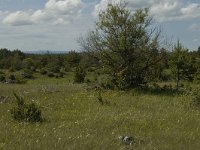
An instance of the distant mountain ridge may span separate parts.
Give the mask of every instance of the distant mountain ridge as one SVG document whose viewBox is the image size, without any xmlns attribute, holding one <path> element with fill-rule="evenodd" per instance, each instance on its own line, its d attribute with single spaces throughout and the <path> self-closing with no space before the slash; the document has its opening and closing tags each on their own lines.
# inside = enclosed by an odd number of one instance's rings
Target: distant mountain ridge
<svg viewBox="0 0 200 150">
<path fill-rule="evenodd" d="M 61 54 L 68 53 L 67 49 L 66 51 L 62 50 L 64 51 L 50 50 L 37 50 L 35 51 L 23 51 L 24 53 L 29 54 Z"/>
</svg>

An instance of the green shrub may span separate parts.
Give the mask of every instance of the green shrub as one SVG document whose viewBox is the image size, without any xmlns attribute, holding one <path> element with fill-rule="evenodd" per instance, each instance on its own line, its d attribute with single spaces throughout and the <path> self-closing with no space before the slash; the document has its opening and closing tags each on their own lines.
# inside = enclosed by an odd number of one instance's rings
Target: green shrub
<svg viewBox="0 0 200 150">
<path fill-rule="evenodd" d="M 199 93 L 200 89 L 200 88 L 195 89 L 192 93 L 192 105 L 196 107 L 199 107 L 200 109 L 200 91 Z"/>
<path fill-rule="evenodd" d="M 0 75 L 0 82 L 4 82 L 5 80 L 5 76 L 4 75 Z"/>
<path fill-rule="evenodd" d="M 57 78 L 63 78 L 64 76 L 65 75 L 61 72 L 59 73 L 54 73 L 54 76 Z"/>
<path fill-rule="evenodd" d="M 8 79 L 12 80 L 16 80 L 16 79 L 15 75 L 11 74 L 12 75 L 9 75 Z"/>
<path fill-rule="evenodd" d="M 15 99 L 16 97 L 16 102 L 17 102 L 14 107 L 10 111 L 13 118 L 19 121 L 36 122 L 41 122 L 42 120 L 42 116 L 41 111 L 38 106 L 34 103 L 33 102 L 29 104 L 26 104 L 24 99 L 16 94 L 17 93 L 14 93 Z"/>
<path fill-rule="evenodd" d="M 10 67 L 9 70 L 9 72 L 14 72 L 15 71 L 13 67 Z"/>
<path fill-rule="evenodd" d="M 84 71 L 83 67 L 79 67 L 81 66 L 77 67 L 75 71 L 74 82 L 77 83 L 83 83 L 86 75 L 85 69 Z"/>
<path fill-rule="evenodd" d="M 111 104 L 108 100 L 104 99 L 103 99 L 102 95 L 101 90 L 98 90 L 98 91 L 97 95 L 98 93 L 97 98 L 98 102 L 102 105 L 106 105 L 109 106 Z"/>
<path fill-rule="evenodd" d="M 59 73 L 60 71 L 60 67 L 58 66 L 54 66 L 50 68 L 50 71 L 55 73 Z"/>
<path fill-rule="evenodd" d="M 102 94 L 101 96 L 101 91 L 98 91 L 98 93 L 97 98 L 99 103 L 103 105 L 104 104 Z"/>
<path fill-rule="evenodd" d="M 40 74 L 44 75 L 47 74 L 47 70 L 43 68 L 40 70 Z"/>
<path fill-rule="evenodd" d="M 22 78 L 31 79 L 33 78 L 33 72 L 31 70 L 25 69 L 27 70 L 23 70 L 25 71 L 21 73 Z"/>
<path fill-rule="evenodd" d="M 98 83 L 99 81 L 99 85 L 104 89 L 109 89 L 113 90 L 115 87 L 115 86 L 112 82 L 112 78 L 111 77 L 107 75 L 104 75 L 100 77 Z"/>
<path fill-rule="evenodd" d="M 71 71 L 71 68 L 69 64 L 67 63 L 66 63 L 63 69 L 63 71 L 67 72 Z"/>
<path fill-rule="evenodd" d="M 47 75 L 49 77 L 55 77 L 55 74 L 51 72 L 48 72 Z"/>
<path fill-rule="evenodd" d="M 64 77 L 64 73 L 60 72 L 59 75 L 60 78 L 63 78 Z"/>
<path fill-rule="evenodd" d="M 171 70 L 170 69 L 166 69 L 162 71 L 161 74 L 160 79 L 163 81 L 169 81 L 173 79 L 173 74 Z"/>
</svg>

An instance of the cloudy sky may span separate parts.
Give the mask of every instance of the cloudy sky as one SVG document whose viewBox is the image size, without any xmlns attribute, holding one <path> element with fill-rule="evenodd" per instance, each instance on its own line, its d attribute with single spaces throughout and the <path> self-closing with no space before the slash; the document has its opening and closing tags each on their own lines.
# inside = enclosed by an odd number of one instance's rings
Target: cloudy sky
<svg viewBox="0 0 200 150">
<path fill-rule="evenodd" d="M 16 49 L 17 48 L 24 51 L 41 50 L 79 50 L 80 48 L 77 42 L 78 37 L 85 34 L 94 28 L 94 23 L 97 18 L 99 11 L 105 10 L 108 3 L 115 3 L 121 0 L 0 0 L 0 48 Z M 200 47 L 200 0 L 126 0 L 129 4 L 129 8 L 132 10 L 146 7 L 150 8 L 150 13 L 161 26 L 164 33 L 166 33 L 168 37 L 175 40 L 178 39 L 183 43 L 185 47 L 195 51 L 199 45 Z"/>
</svg>

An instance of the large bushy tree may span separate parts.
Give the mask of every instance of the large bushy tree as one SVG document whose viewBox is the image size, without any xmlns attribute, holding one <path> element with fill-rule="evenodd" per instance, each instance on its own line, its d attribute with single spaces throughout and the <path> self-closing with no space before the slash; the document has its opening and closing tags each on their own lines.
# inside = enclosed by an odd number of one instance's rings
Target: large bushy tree
<svg viewBox="0 0 200 150">
<path fill-rule="evenodd" d="M 134 86 L 138 86 L 148 81 L 148 79 L 155 68 L 155 64 L 159 62 L 161 58 L 161 54 L 159 44 L 160 36 L 160 32 L 159 28 L 152 24 L 152 19 L 153 18 L 149 17 L 148 9 L 139 9 L 134 12 L 130 11 L 124 4 L 119 4 L 113 5 L 109 4 L 106 11 L 100 13 L 99 18 L 96 24 L 96 29 L 88 34 L 88 36 L 80 38 L 80 43 L 83 49 L 87 51 L 91 55 L 97 59 L 108 72 L 112 79 L 112 83 L 118 88 L 129 88 Z"/>
</svg>

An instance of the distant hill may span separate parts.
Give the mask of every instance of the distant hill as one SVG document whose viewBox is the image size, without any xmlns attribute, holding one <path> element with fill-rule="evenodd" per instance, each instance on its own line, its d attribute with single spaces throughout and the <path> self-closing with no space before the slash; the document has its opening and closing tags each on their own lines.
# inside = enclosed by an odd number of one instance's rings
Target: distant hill
<svg viewBox="0 0 200 150">
<path fill-rule="evenodd" d="M 49 50 L 37 50 L 35 51 L 23 51 L 24 53 L 29 54 L 63 54 L 69 52 L 67 51 L 63 51 Z"/>
</svg>

